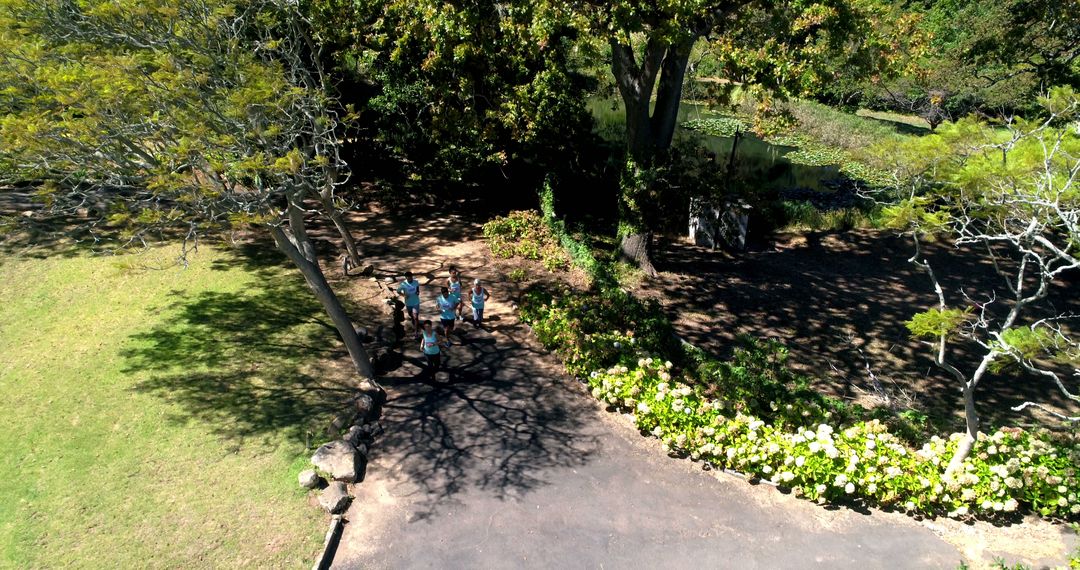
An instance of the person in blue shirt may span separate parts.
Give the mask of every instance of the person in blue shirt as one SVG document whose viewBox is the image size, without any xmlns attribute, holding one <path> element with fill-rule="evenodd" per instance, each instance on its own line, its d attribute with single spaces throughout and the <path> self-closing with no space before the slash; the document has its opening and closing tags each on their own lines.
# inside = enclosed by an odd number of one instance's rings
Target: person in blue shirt
<svg viewBox="0 0 1080 570">
<path fill-rule="evenodd" d="M 447 336 L 453 332 L 460 300 L 459 298 L 450 294 L 447 287 L 442 287 L 440 296 L 435 300 L 440 314 L 440 320 Z"/>
<path fill-rule="evenodd" d="M 481 280 L 475 279 L 472 287 L 469 292 L 473 315 L 473 324 L 475 328 L 481 328 L 482 324 L 484 307 L 486 302 L 490 297 L 489 292 L 481 284 Z"/>
<path fill-rule="evenodd" d="M 404 298 L 404 303 L 406 312 L 412 324 L 414 333 L 414 338 L 418 338 L 420 334 L 419 309 L 420 309 L 420 283 L 414 279 L 411 271 L 405 271 L 405 281 L 400 283 L 397 289 L 397 293 Z"/>
<path fill-rule="evenodd" d="M 427 367 L 427 371 L 433 380 L 441 365 L 441 347 L 450 345 L 447 340 L 440 341 L 437 331 L 433 328 L 431 320 L 426 320 L 422 323 L 420 348 L 425 356 Z"/>
<path fill-rule="evenodd" d="M 462 320 L 461 314 L 462 308 L 464 304 L 461 302 L 463 297 L 462 284 L 459 271 L 454 265 L 449 268 L 449 275 L 447 287 L 451 296 L 455 296 L 459 304 L 457 311 L 457 319 Z"/>
</svg>

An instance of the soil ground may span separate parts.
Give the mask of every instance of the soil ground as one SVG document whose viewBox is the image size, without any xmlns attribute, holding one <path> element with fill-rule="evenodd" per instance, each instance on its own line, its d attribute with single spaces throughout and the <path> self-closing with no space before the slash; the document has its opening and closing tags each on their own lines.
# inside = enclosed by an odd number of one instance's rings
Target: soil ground
<svg viewBox="0 0 1080 570">
<path fill-rule="evenodd" d="M 661 240 L 656 264 L 662 278 L 638 286 L 636 293 L 657 298 L 666 308 L 680 334 L 692 343 L 717 354 L 729 353 L 739 334 L 780 339 L 790 350 L 790 365 L 811 377 L 820 391 L 869 406 L 881 405 L 886 397 L 899 407 L 920 409 L 950 429 L 962 428 L 962 405 L 955 381 L 933 364 L 931 348 L 910 336 L 903 323 L 916 313 L 937 305 L 928 275 L 907 261 L 912 253 L 911 241 L 876 229 L 841 232 L 786 234 L 736 255 L 691 245 L 680 239 Z M 1078 411 L 1049 381 L 1019 373 L 986 377 L 976 394 L 984 425 L 1053 425 L 1055 419 L 1033 408 L 1018 414 L 1007 409 L 1028 400 L 1043 402 L 1060 411 Z M 978 300 L 995 291 L 999 300 L 1007 298 L 1002 282 L 981 255 L 933 243 L 925 248 L 952 306 L 965 306 L 961 290 Z M 1075 283 L 1060 283 L 1048 304 L 1061 312 L 1075 311 L 1080 299 Z M 958 343 L 949 358 L 968 371 L 980 355 Z M 1080 379 L 1064 374 L 1073 389 L 1080 388 Z"/>
</svg>

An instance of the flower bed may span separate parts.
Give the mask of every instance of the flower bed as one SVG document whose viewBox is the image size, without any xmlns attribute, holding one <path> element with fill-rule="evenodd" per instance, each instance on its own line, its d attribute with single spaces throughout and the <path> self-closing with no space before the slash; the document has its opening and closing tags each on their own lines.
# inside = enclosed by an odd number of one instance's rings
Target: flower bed
<svg viewBox="0 0 1080 570">
<path fill-rule="evenodd" d="M 962 471 L 947 479 L 943 473 L 960 437 L 932 437 L 917 446 L 895 417 L 874 417 L 875 412 L 845 405 L 812 392 L 784 363 L 784 351 L 778 344 L 749 341 L 728 361 L 719 361 L 672 341 L 670 324 L 658 307 L 618 291 L 609 293 L 530 295 L 522 305 L 522 318 L 532 326 L 542 344 L 560 354 L 570 374 L 586 378 L 594 396 L 614 408 L 633 414 L 638 429 L 661 439 L 669 452 L 772 481 L 803 497 L 821 502 L 859 502 L 928 515 L 995 517 L 1001 513 L 1029 509 L 1044 516 L 1076 520 L 1080 514 L 1080 482 L 1076 473 L 1080 452 L 1075 440 L 1054 439 L 1048 432 L 1003 428 L 981 436 Z"/>
</svg>

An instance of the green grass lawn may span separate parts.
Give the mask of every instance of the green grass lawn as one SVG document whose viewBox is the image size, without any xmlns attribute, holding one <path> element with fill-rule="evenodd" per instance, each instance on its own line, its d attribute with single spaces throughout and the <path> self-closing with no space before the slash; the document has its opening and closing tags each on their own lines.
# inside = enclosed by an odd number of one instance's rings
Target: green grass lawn
<svg viewBox="0 0 1080 570">
<path fill-rule="evenodd" d="M 309 565 L 321 546 L 325 516 L 309 505 L 295 478 L 305 463 L 312 431 L 324 423 L 347 387 L 334 381 L 337 343 L 298 274 L 280 268 L 276 255 L 248 256 L 203 247 L 187 269 L 166 266 L 176 250 L 155 250 L 139 256 L 24 258 L 0 257 L 0 471 L 0 567 L 293 567 Z"/>
</svg>

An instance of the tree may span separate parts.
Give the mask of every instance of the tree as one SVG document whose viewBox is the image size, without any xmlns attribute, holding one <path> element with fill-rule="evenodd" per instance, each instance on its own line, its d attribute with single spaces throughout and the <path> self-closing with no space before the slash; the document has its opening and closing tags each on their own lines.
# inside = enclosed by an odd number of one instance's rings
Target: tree
<svg viewBox="0 0 1080 570">
<path fill-rule="evenodd" d="M 852 2 L 831 0 L 776 3 L 753 0 L 677 0 L 655 2 L 635 1 L 588 4 L 595 32 L 606 38 L 611 48 L 611 70 L 624 105 L 626 117 L 626 151 L 628 159 L 621 190 L 619 234 L 623 256 L 639 264 L 649 275 L 655 275 L 650 253 L 650 230 L 647 226 L 645 211 L 650 208 L 658 193 L 644 183 L 655 177 L 646 172 L 670 148 L 676 125 L 686 69 L 693 45 L 701 38 L 709 38 L 731 79 L 746 84 L 756 84 L 783 94 L 801 94 L 824 88 L 830 80 L 845 73 L 868 73 L 879 68 L 888 44 L 883 34 L 894 29 L 886 24 L 890 13 L 883 4 L 868 0 Z"/>
<path fill-rule="evenodd" d="M 882 98 L 887 106 L 922 116 L 933 129 L 944 119 L 957 119 L 974 111 L 991 116 L 1007 116 L 1018 113 L 1038 112 L 1038 95 L 1057 85 L 1080 87 L 1080 8 L 1075 1 L 1043 0 L 1006 0 L 995 2 L 976 0 L 928 0 L 911 6 L 911 14 L 920 18 L 918 30 L 930 40 L 923 51 L 910 53 L 913 65 L 909 71 L 893 81 L 880 82 L 873 89 L 883 92 Z"/>
<path fill-rule="evenodd" d="M 1007 137 L 967 119 L 938 136 L 928 136 L 895 150 L 901 177 L 912 184 L 912 194 L 885 210 L 890 225 L 912 236 L 916 250 L 910 261 L 926 272 L 936 294 L 938 307 L 915 315 L 906 325 L 914 335 L 932 339 L 935 363 L 953 377 L 963 392 L 966 431 L 945 472 L 951 474 L 960 468 L 976 440 L 980 425 L 976 404 L 976 389 L 988 373 L 1011 364 L 1050 381 L 1069 400 L 1080 405 L 1080 395 L 1068 388 L 1062 369 L 1072 369 L 1072 376 L 1080 376 L 1080 343 L 1070 337 L 1067 325 L 1077 319 L 1069 313 L 1044 314 L 1039 306 L 1059 278 L 1080 268 L 1080 138 L 1075 127 L 1080 101 L 1071 89 L 1059 89 L 1043 102 L 1049 114 L 1042 122 L 1016 122 Z M 921 243 L 927 239 L 942 239 L 982 250 L 1002 280 L 1003 287 L 974 294 L 961 289 L 962 299 L 950 303 L 933 266 L 922 253 Z M 968 369 L 953 361 L 960 339 L 975 344 L 981 357 Z M 1069 416 L 1046 409 L 1040 402 L 1026 402 L 1011 409 L 1017 411 L 1030 407 L 1041 408 L 1062 419 L 1080 422 L 1080 416 Z"/>
<path fill-rule="evenodd" d="M 132 242 L 157 234 L 182 237 L 186 246 L 206 234 L 228 228 L 255 226 L 264 229 L 303 275 L 342 338 L 359 375 L 374 379 L 370 361 L 349 317 L 322 272 L 304 218 L 312 211 L 334 221 L 353 257 L 357 254 L 335 204 L 335 192 L 350 170 L 339 154 L 344 131 L 354 117 L 332 96 L 306 21 L 289 1 L 210 2 L 201 0 L 35 1 L 11 0 L 0 6 L 0 103 L 9 112 L 0 122 L 0 152 L 19 178 L 44 180 L 40 194 L 50 208 L 88 216 L 84 223 L 94 229 L 105 228 Z"/>
<path fill-rule="evenodd" d="M 578 136 L 589 132 L 591 123 L 583 102 L 587 79 L 571 70 L 569 63 L 577 33 L 566 11 L 549 3 L 412 0 L 375 1 L 311 0 L 309 7 L 321 36 L 327 36 L 335 64 L 344 76 L 365 79 L 368 91 L 356 99 L 382 148 L 401 163 L 410 179 L 456 183 L 492 170 L 511 177 L 515 167 L 528 164 L 541 171 L 564 164 Z"/>
</svg>

